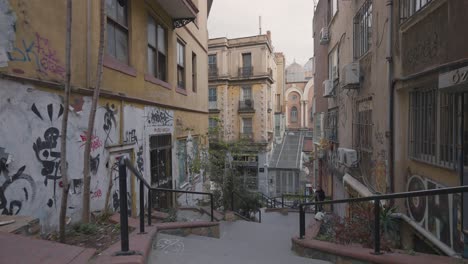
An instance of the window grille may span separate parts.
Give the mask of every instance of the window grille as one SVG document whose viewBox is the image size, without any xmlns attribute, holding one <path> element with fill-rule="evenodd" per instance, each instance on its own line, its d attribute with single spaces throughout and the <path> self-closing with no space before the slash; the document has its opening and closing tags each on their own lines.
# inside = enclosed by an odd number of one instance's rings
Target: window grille
<svg viewBox="0 0 468 264">
<path fill-rule="evenodd" d="M 372 0 L 366 0 L 357 13 L 354 18 L 354 55 L 355 59 L 359 58 L 363 55 L 369 50 L 371 46 L 372 30 Z"/>
<path fill-rule="evenodd" d="M 357 101 L 356 106 L 356 115 L 354 121 L 355 134 L 354 139 L 354 144 L 356 149 L 360 151 L 368 152 L 372 152 L 372 133 L 373 129 L 372 114 L 372 97 L 368 98 Z"/>
<path fill-rule="evenodd" d="M 407 19 L 421 10 L 434 0 L 400 0 L 400 22 L 404 22 Z"/>
</svg>

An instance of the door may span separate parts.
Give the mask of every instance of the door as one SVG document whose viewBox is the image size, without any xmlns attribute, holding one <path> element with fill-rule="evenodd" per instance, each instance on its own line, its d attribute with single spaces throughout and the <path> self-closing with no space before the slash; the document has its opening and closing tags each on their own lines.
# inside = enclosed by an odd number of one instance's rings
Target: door
<svg viewBox="0 0 468 264">
<path fill-rule="evenodd" d="M 162 188 L 172 189 L 172 162 L 171 139 L 171 135 L 156 135 L 150 137 L 150 164 L 151 182 L 151 186 L 155 187 Z M 154 208 L 170 208 L 172 204 L 171 194 L 167 192 L 155 192 L 157 193 L 152 195 L 152 203 Z"/>
</svg>

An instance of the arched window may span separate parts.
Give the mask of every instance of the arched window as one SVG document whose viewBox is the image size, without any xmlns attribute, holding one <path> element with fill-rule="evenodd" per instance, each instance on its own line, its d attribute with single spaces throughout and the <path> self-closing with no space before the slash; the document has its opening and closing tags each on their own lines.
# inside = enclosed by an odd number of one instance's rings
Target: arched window
<svg viewBox="0 0 468 264">
<path fill-rule="evenodd" d="M 297 109 L 294 105 L 294 107 L 292 107 L 291 112 L 291 122 L 297 122 L 298 114 Z"/>
</svg>

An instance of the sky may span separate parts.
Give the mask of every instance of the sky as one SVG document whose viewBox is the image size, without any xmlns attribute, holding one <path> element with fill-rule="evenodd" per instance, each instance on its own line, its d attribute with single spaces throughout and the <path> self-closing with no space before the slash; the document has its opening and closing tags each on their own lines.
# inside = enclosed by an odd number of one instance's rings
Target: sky
<svg viewBox="0 0 468 264">
<path fill-rule="evenodd" d="M 271 31 L 273 45 L 276 52 L 283 52 L 286 57 L 286 65 L 291 64 L 295 59 L 297 63 L 305 64 L 309 58 L 313 56 L 313 49 L 312 26 L 314 0 L 214 0 L 208 21 L 209 38 L 226 37 L 233 38 L 256 35 L 259 35 L 259 16 L 261 16 L 262 26 L 262 34 L 266 34 L 267 29 Z"/>
</svg>

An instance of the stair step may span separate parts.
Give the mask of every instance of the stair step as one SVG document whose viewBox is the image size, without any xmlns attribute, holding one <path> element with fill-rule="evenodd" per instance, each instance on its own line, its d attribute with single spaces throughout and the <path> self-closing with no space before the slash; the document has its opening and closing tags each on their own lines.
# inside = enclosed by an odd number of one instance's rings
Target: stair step
<svg viewBox="0 0 468 264">
<path fill-rule="evenodd" d="M 40 231 L 40 224 L 39 219 L 30 216 L 10 215 L 0 215 L 0 222 L 10 223 L 0 226 L 0 232 L 3 232 L 23 235 L 26 236 L 32 236 L 37 235 Z"/>
</svg>

